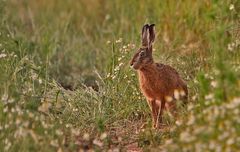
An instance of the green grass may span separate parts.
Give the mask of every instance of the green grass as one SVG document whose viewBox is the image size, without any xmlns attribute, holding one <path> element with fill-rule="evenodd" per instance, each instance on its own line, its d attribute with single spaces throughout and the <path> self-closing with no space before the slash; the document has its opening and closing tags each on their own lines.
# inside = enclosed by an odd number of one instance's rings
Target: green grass
<svg viewBox="0 0 240 152">
<path fill-rule="evenodd" d="M 136 1 L 119 0 L 109 1 L 84 0 L 78 1 L 70 0 L 66 1 L 52 0 L 31 1 L 25 0 L 12 0 L 6 1 L 0 0 L 0 7 L 0 139 L 0 151 L 77 151 L 83 149 L 93 149 L 97 151 L 139 149 L 147 151 L 219 151 L 237 151 L 240 147 L 240 88 L 240 15 L 240 4 L 238 0 L 212 1 L 208 0 L 160 1 L 156 0 Z M 164 113 L 164 128 L 159 130 L 151 129 L 151 122 L 150 111 L 144 97 L 139 91 L 137 74 L 129 66 L 129 61 L 136 50 L 140 45 L 140 35 L 141 27 L 146 23 L 156 23 L 157 38 L 154 47 L 154 59 L 159 62 L 170 65 L 177 69 L 188 84 L 189 92 L 189 103 L 187 107 L 179 106 L 178 111 L 179 115 L 177 119 L 171 117 L 168 113 Z"/>
</svg>

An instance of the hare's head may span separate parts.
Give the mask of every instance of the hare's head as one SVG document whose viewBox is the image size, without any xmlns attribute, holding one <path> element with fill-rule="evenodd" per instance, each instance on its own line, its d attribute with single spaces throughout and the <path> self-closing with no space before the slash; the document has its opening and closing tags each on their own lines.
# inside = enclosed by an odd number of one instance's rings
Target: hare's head
<svg viewBox="0 0 240 152">
<path fill-rule="evenodd" d="M 143 26 L 142 31 L 142 45 L 137 51 L 133 57 L 130 63 L 130 66 L 134 68 L 135 70 L 142 69 L 144 67 L 153 63 L 152 50 L 152 43 L 154 42 L 155 36 L 154 28 L 154 24 L 149 25 L 147 24 Z"/>
</svg>

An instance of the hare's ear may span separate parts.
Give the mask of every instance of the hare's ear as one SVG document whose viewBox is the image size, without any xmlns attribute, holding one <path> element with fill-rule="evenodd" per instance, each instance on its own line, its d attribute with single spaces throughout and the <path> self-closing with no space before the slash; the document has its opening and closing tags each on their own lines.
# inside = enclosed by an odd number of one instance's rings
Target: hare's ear
<svg viewBox="0 0 240 152">
<path fill-rule="evenodd" d="M 151 47 L 153 42 L 154 42 L 155 38 L 155 24 L 151 24 L 149 27 L 149 42 L 148 46 Z"/>
<path fill-rule="evenodd" d="M 142 29 L 142 46 L 147 47 L 148 47 L 149 43 L 149 25 L 147 24 L 145 24 Z"/>
</svg>

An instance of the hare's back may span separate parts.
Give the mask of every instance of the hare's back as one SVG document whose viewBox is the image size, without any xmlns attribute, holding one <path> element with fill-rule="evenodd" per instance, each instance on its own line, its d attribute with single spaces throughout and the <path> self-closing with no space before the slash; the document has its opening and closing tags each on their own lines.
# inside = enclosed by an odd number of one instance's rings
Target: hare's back
<svg viewBox="0 0 240 152">
<path fill-rule="evenodd" d="M 179 73 L 172 67 L 171 66 L 160 63 L 156 63 L 158 71 L 162 74 L 166 74 L 167 76 L 170 75 L 179 77 Z"/>
<path fill-rule="evenodd" d="M 156 63 L 159 75 L 159 79 L 163 80 L 165 82 L 162 82 L 167 84 L 165 85 L 169 85 L 173 87 L 177 87 L 184 88 L 185 84 L 186 85 L 182 79 L 177 71 L 172 67 L 171 66 L 159 63 Z"/>
</svg>

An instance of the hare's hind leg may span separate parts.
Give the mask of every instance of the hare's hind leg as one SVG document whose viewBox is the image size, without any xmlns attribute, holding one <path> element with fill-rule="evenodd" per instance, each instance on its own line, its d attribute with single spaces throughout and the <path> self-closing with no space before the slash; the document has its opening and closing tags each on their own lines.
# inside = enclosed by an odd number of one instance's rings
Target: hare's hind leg
<svg viewBox="0 0 240 152">
<path fill-rule="evenodd" d="M 165 106 L 167 111 L 168 111 L 171 116 L 175 118 L 177 117 L 177 113 L 176 100 L 170 102 L 166 102 L 166 106 Z"/>
</svg>

